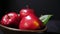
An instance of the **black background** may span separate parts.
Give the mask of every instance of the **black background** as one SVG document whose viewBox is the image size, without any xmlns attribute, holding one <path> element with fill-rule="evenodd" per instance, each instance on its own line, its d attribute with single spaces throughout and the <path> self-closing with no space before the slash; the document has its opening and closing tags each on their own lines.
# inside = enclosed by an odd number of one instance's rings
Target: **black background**
<svg viewBox="0 0 60 34">
<path fill-rule="evenodd" d="M 24 6 L 29 5 L 29 7 L 34 9 L 36 14 L 38 17 L 42 14 L 52 14 L 53 16 L 53 18 L 51 19 L 56 20 L 60 20 L 60 14 L 59 16 L 60 12 L 59 4 L 60 6 L 59 0 L 0 0 L 0 15 L 2 16 L 6 13 L 13 11 L 14 11 L 18 13 L 20 12 L 18 11 L 22 9 L 20 8 L 26 7 Z M 0 16 L 0 18 L 1 18 L 1 17 Z"/>
</svg>

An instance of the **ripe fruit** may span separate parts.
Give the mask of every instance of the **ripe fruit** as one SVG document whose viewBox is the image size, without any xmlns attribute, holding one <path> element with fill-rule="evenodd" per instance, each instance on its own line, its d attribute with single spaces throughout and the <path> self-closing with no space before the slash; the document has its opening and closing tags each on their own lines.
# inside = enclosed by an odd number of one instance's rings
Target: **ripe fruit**
<svg viewBox="0 0 60 34">
<path fill-rule="evenodd" d="M 29 8 L 25 9 L 21 9 L 20 14 L 21 19 L 22 18 L 30 14 L 34 14 L 34 10 L 32 9 L 27 9 Z"/>
<path fill-rule="evenodd" d="M 1 24 L 7 26 L 14 25 L 18 25 L 18 14 L 15 13 L 15 12 L 11 12 L 7 14 L 2 17 Z"/>
<path fill-rule="evenodd" d="M 41 21 L 35 16 L 31 14 L 30 14 L 25 17 L 23 17 L 19 25 L 19 29 L 25 30 L 29 30 L 40 29 L 43 25 Z"/>
</svg>

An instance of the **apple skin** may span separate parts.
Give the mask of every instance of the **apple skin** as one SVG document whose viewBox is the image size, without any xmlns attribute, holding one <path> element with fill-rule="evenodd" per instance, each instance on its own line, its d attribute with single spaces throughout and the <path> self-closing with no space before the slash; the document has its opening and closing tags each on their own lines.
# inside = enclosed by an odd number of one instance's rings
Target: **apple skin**
<svg viewBox="0 0 60 34">
<path fill-rule="evenodd" d="M 41 27 L 43 27 L 42 21 L 41 21 L 35 16 L 31 14 L 27 16 L 22 18 L 22 20 L 21 20 L 19 25 L 19 29 L 24 30 L 30 30 L 41 29 Z"/>
<path fill-rule="evenodd" d="M 18 19 L 18 14 L 14 12 L 9 12 L 11 13 L 6 14 L 2 17 L 1 24 L 7 26 L 14 25 L 18 25 L 18 21 L 19 17 Z"/>
<path fill-rule="evenodd" d="M 34 14 L 34 10 L 32 9 L 25 8 L 27 9 L 23 8 L 25 9 L 21 9 L 20 14 L 21 19 L 22 18 L 30 14 Z"/>
</svg>

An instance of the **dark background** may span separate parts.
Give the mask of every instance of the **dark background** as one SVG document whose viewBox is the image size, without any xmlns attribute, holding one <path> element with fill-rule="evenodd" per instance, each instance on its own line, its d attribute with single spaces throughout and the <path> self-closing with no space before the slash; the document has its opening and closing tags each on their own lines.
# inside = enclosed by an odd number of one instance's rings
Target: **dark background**
<svg viewBox="0 0 60 34">
<path fill-rule="evenodd" d="M 52 14 L 53 16 L 53 18 L 51 19 L 56 20 L 60 20 L 60 16 L 59 13 L 60 15 L 60 10 L 59 6 L 60 6 L 59 0 L 0 0 L 0 15 L 2 16 L 6 13 L 13 11 L 14 11 L 18 13 L 20 11 L 18 10 L 22 10 L 20 9 L 24 7 L 27 5 L 29 5 L 29 7 L 34 9 L 36 14 L 38 17 L 42 14 Z M 1 17 L 0 16 L 0 18 L 1 18 Z"/>
<path fill-rule="evenodd" d="M 21 9 L 22 8 L 26 6 L 27 4 L 31 7 L 29 8 L 33 8 L 34 9 L 36 14 L 38 17 L 42 14 L 52 14 L 53 15 L 52 19 L 48 22 L 47 26 L 48 28 L 47 32 L 60 32 L 60 1 L 58 0 L 0 0 L 0 19 L 1 19 L 3 15 L 9 12 L 13 11 L 19 13 L 19 12 Z"/>
</svg>

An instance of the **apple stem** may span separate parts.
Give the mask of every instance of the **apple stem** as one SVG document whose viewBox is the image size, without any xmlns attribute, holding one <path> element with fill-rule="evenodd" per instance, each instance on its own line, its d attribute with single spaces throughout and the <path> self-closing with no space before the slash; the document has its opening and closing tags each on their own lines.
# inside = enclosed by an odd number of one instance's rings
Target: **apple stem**
<svg viewBox="0 0 60 34">
<path fill-rule="evenodd" d="M 9 20 L 10 18 L 10 16 L 8 15 Z"/>
<path fill-rule="evenodd" d="M 29 7 L 30 6 L 26 5 L 26 8 L 29 9 Z"/>
</svg>

